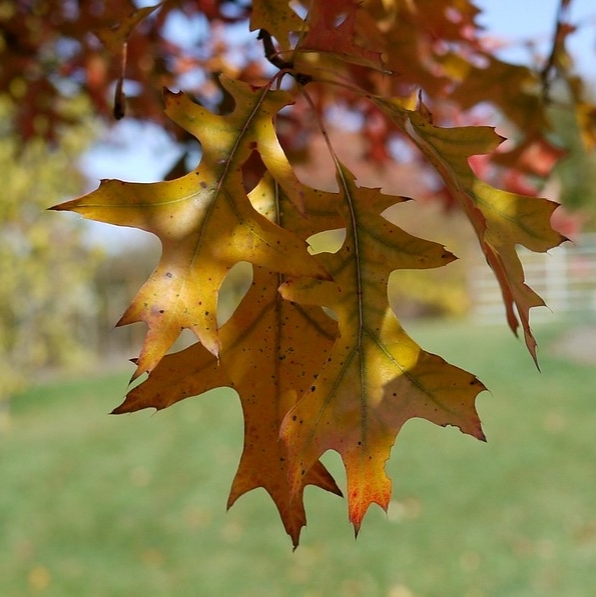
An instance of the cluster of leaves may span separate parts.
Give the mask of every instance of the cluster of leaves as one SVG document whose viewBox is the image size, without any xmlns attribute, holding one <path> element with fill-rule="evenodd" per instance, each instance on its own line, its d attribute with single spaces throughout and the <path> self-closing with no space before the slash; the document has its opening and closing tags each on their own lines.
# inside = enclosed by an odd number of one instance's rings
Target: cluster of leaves
<svg viewBox="0 0 596 597">
<path fill-rule="evenodd" d="M 136 87 L 126 100 L 128 112 L 139 118 L 165 123 L 161 98 L 161 87 L 177 85 L 177 78 L 195 69 L 205 72 L 221 70 L 224 61 L 217 58 L 216 42 L 208 34 L 193 41 L 192 52 L 180 45 L 172 35 L 168 35 L 166 26 L 170 18 L 183 15 L 201 28 L 198 22 L 231 23 L 248 19 L 248 5 L 242 1 L 185 0 L 162 2 L 157 12 L 154 7 L 138 9 L 133 0 L 83 0 L 60 2 L 37 0 L 33 2 L 0 2 L 0 89 L 7 92 L 18 107 L 15 116 L 18 131 L 24 139 L 41 135 L 52 141 L 57 140 L 61 126 L 72 124 L 76 118 L 68 109 L 65 97 L 84 94 L 91 100 L 97 114 L 107 116 L 114 112 L 121 117 L 124 109 L 122 82 L 124 77 Z"/>
<path fill-rule="evenodd" d="M 434 168 L 449 198 L 468 216 L 481 250 L 501 285 L 509 325 L 515 332 L 520 325 L 530 354 L 536 359 L 536 344 L 529 322 L 530 309 L 544 302 L 526 283 L 516 244 L 543 253 L 566 239 L 549 224 L 556 203 L 497 188 L 480 179 L 470 164 L 474 156 L 489 156 L 500 168 L 521 164 L 523 174 L 537 175 L 527 152 L 557 153 L 546 137 L 547 123 L 540 73 L 500 61 L 483 47 L 476 22 L 478 10 L 469 0 L 456 2 L 386 0 L 289 3 L 284 0 L 254 0 L 250 12 L 250 29 L 257 34 L 269 63 L 248 60 L 240 74 L 221 67 L 217 57 L 194 56 L 194 65 L 208 70 L 198 102 L 186 93 L 165 91 L 165 115 L 203 148 L 200 163 L 191 171 L 162 182 L 143 184 L 106 180 L 94 192 L 56 207 L 102 222 L 145 230 L 158 236 L 163 248 L 161 260 L 118 324 L 145 322 L 148 329 L 132 380 L 147 374 L 114 412 L 130 412 L 149 407 L 159 409 L 219 386 L 233 387 L 240 397 L 245 421 L 244 449 L 227 504 L 253 488 L 264 487 L 275 503 L 295 546 L 306 519 L 302 496 L 307 483 L 340 494 L 338 486 L 319 459 L 329 449 L 339 452 L 346 468 L 349 517 L 357 532 L 371 503 L 388 508 L 392 484 L 383 470 L 398 432 L 406 421 L 416 416 L 484 439 L 474 402 L 484 385 L 474 376 L 423 350 L 408 336 L 389 305 L 386 285 L 393 270 L 443 267 L 456 258 L 440 244 L 413 236 L 399 227 L 399 205 L 409 199 L 360 186 L 328 139 L 325 123 L 330 106 L 361 117 L 361 127 L 373 159 L 390 160 L 388 148 L 396 135 L 412 146 L 424 162 Z M 154 35 L 173 9 L 189 10 L 190 2 L 165 2 L 157 8 L 114 13 L 117 25 L 100 32 L 105 47 L 120 54 L 137 43 L 165 43 Z M 323 191 L 304 185 L 294 173 L 295 131 L 315 129 L 327 139 L 338 190 Z M 462 126 L 453 116 L 487 102 L 494 104 L 513 126 L 519 141 L 509 151 L 494 153 L 504 139 L 489 126 Z M 225 323 L 218 323 L 220 288 L 232 268 L 241 261 L 252 264 L 252 282 L 243 300 Z M 224 19 L 245 19 L 247 8 L 242 3 L 197 2 L 198 8 Z M 316 234 L 340 229 L 344 239 L 338 251 L 313 254 L 307 243 Z M 199 342 L 180 352 L 168 353 L 183 329 L 192 329 Z M 148 67 L 138 79 L 153 88 L 155 69 Z M 139 94 L 138 101 L 153 102 L 153 91 Z M 137 25 L 153 33 L 137 37 L 132 32 Z M 116 85 L 117 110 L 121 116 L 121 86 Z M 383 214 L 396 204 L 390 220 Z"/>
</svg>

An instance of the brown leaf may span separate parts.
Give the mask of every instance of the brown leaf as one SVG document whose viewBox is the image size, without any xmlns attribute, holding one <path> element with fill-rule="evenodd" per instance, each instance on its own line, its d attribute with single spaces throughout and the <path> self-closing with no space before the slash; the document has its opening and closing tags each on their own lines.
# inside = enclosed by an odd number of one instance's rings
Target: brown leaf
<svg viewBox="0 0 596 597">
<path fill-rule="evenodd" d="M 297 547 L 301 528 L 307 523 L 302 494 L 306 485 L 311 484 L 336 494 L 342 494 L 324 465 L 317 461 L 303 479 L 294 497 L 289 490 L 287 447 L 279 440 L 279 428 L 283 418 L 320 368 L 336 336 L 336 323 L 319 307 L 303 307 L 283 300 L 277 290 L 282 281 L 281 274 L 256 266 L 249 290 L 240 305 L 220 330 L 221 351 L 218 360 L 198 343 L 181 352 L 165 356 L 145 381 L 130 391 L 125 401 L 113 413 L 130 412 L 149 407 L 161 409 L 190 396 L 200 394 L 216 387 L 229 386 L 238 391 L 244 416 L 244 447 L 228 500 L 228 508 L 243 494 L 262 486 L 270 495 L 277 507 L 286 530 Z M 329 221 L 326 215 L 333 195 L 305 189 L 303 194 L 311 207 L 310 218 L 301 216 L 271 177 L 266 177 L 251 194 L 252 203 L 267 217 L 290 226 L 297 221 L 297 233 L 306 237 L 319 230 L 318 226 Z"/>
</svg>

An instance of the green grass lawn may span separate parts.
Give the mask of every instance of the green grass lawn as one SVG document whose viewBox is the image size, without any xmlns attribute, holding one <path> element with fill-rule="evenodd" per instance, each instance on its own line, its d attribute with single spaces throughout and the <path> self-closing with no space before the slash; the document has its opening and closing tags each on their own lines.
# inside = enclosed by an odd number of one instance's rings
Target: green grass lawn
<svg viewBox="0 0 596 597">
<path fill-rule="evenodd" d="M 479 397 L 479 409 L 489 443 L 481 443 L 450 428 L 442 429 L 420 420 L 408 422 L 400 435 L 387 468 L 394 482 L 394 495 L 388 516 L 373 506 L 355 542 L 342 499 L 308 487 L 306 494 L 309 523 L 294 554 L 269 498 L 260 490 L 245 496 L 226 514 L 226 497 L 241 450 L 242 428 L 239 404 L 234 394 L 224 390 L 188 400 L 162 412 L 115 416 L 106 415 L 124 396 L 126 373 L 43 385 L 15 399 L 10 430 L 0 436 L 0 596 L 5 597 L 36 595 L 63 597 L 212 596 L 478 597 L 483 596 L 591 597 L 596 586 L 596 369 L 553 357 L 557 329 L 539 328 L 542 373 L 538 373 L 522 346 L 504 328 L 467 328 L 459 324 L 416 324 L 413 334 L 422 346 L 477 374 L 492 391 Z M 323 458 L 343 485 L 343 471 L 336 453 Z"/>
</svg>

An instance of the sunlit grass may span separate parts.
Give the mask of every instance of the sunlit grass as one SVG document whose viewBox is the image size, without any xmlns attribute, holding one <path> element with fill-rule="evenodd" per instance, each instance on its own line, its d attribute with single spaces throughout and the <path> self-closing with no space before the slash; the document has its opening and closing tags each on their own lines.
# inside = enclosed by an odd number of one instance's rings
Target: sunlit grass
<svg viewBox="0 0 596 597">
<path fill-rule="evenodd" d="M 394 497 L 388 516 L 372 507 L 357 542 L 347 521 L 344 501 L 309 487 L 306 494 L 309 523 L 294 554 L 269 498 L 260 490 L 245 496 L 226 514 L 225 503 L 242 445 L 242 423 L 237 397 L 226 389 L 188 400 L 158 414 L 106 415 L 123 397 L 127 373 L 39 386 L 14 401 L 11 429 L 0 437 L 0 595 L 10 597 L 27 595 L 74 596 L 385 596 L 389 597 L 534 596 L 591 596 L 596 558 L 596 411 L 593 368 L 552 357 L 558 330 L 537 330 L 543 346 L 540 374 L 521 345 L 503 328 L 477 328 L 441 323 L 414 326 L 411 330 L 422 346 L 477 374 L 492 391 L 479 397 L 479 409 L 489 441 L 485 445 L 450 428 L 442 429 L 420 420 L 409 422 L 401 433 L 387 469 L 394 481 Z M 324 459 L 343 484 L 342 464 L 334 453 Z"/>
</svg>

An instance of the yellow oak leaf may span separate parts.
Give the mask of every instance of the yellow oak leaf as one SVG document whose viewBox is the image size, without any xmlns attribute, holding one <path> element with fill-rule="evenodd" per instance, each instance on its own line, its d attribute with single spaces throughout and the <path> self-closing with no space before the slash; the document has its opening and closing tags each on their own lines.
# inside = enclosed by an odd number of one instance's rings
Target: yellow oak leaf
<svg viewBox="0 0 596 597">
<path fill-rule="evenodd" d="M 459 127 L 447 128 L 434 126 L 423 112 L 405 110 L 398 102 L 376 98 L 371 99 L 398 124 L 404 133 L 408 135 L 438 172 L 453 196 L 460 204 L 474 228 L 487 262 L 493 270 L 501 287 L 509 326 L 516 334 L 520 321 L 523 329 L 526 345 L 535 362 L 537 362 L 537 344 L 530 327 L 529 312 L 532 307 L 544 305 L 544 301 L 525 282 L 523 267 L 516 250 L 517 243 L 535 252 L 546 252 L 567 239 L 551 227 L 551 217 L 558 204 L 546 199 L 522 195 L 497 189 L 479 179 L 472 170 L 468 162 L 470 156 L 490 153 L 504 140 L 490 127 Z"/>
<path fill-rule="evenodd" d="M 340 164 L 338 179 L 343 200 L 338 207 L 347 229 L 345 242 L 337 253 L 317 255 L 333 277 L 333 281 L 289 280 L 280 287 L 284 298 L 305 305 L 325 305 L 337 314 L 340 333 L 323 366 L 297 404 L 289 411 L 282 424 L 281 435 L 289 450 L 291 486 L 297 491 L 313 463 L 329 448 L 339 452 L 346 468 L 350 519 L 357 533 L 366 510 L 374 502 L 387 509 L 392 485 L 383 470 L 396 436 L 404 422 L 413 417 L 423 417 L 440 425 L 456 425 L 463 431 L 479 438 L 484 438 L 474 406 L 475 397 L 484 387 L 473 375 L 448 364 L 439 357 L 425 352 L 409 338 L 388 306 L 387 281 L 392 270 L 407 268 L 434 268 L 448 263 L 455 258 L 440 245 L 412 236 L 386 220 L 379 214 L 401 198 L 383 195 L 378 190 L 357 187 L 351 173 Z"/>
<path fill-rule="evenodd" d="M 250 30 L 266 29 L 278 42 L 283 60 L 289 58 L 288 54 L 291 48 L 290 34 L 303 30 L 304 22 L 291 7 L 288 2 L 276 0 L 253 0 L 250 21 Z"/>
<path fill-rule="evenodd" d="M 242 167 L 253 151 L 258 151 L 273 175 L 283 179 L 287 174 L 288 163 L 275 135 L 272 117 L 290 101 L 286 92 L 261 88 L 255 89 L 246 84 L 223 78 L 222 83 L 235 100 L 235 109 L 229 115 L 216 115 L 196 104 L 183 94 L 166 93 L 166 111 L 171 118 L 197 137 L 203 145 L 202 158 L 197 168 L 181 178 L 157 183 L 128 183 L 116 180 L 103 181 L 98 189 L 85 196 L 53 208 L 74 211 L 88 218 L 117 225 L 134 227 L 151 232 L 159 237 L 163 250 L 159 264 L 121 319 L 119 326 L 143 320 L 149 327 L 137 364 L 136 378 L 143 372 L 152 370 L 185 328 L 191 329 L 210 352 L 217 355 L 220 347 L 216 320 L 218 290 L 229 269 L 238 261 L 247 261 L 285 274 L 329 278 L 322 266 L 308 254 L 305 241 L 273 223 L 254 209 L 243 188 Z"/>
</svg>

